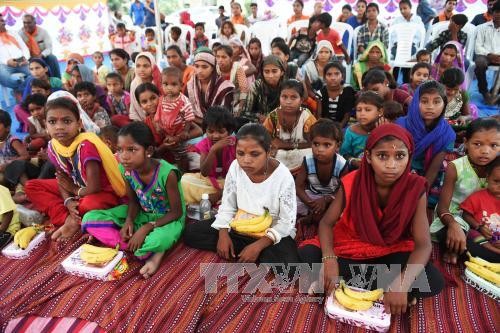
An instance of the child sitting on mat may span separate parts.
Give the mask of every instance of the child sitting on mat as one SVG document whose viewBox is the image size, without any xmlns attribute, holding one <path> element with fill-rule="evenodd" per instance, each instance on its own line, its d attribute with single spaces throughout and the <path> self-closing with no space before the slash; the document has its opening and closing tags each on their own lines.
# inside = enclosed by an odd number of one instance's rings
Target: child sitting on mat
<svg viewBox="0 0 500 333">
<path fill-rule="evenodd" d="M 10 242 L 15 234 L 20 228 L 19 215 L 16 209 L 16 205 L 13 200 L 10 193 L 9 189 L 5 187 L 0 185 L 0 249 L 1 249 Z"/>
<path fill-rule="evenodd" d="M 180 237 L 184 228 L 185 208 L 180 181 L 181 174 L 177 168 L 165 161 L 151 158 L 154 148 L 154 138 L 149 128 L 143 122 L 134 122 L 122 128 L 119 133 L 118 140 L 118 153 L 120 161 L 119 170 L 126 182 L 128 204 L 105 210 L 95 210 L 86 214 L 83 219 L 82 228 L 106 245 L 113 247 L 119 244 L 121 249 L 132 251 L 136 256 L 147 260 L 139 272 L 146 280 L 156 272 L 166 251 L 172 247 Z"/>
</svg>

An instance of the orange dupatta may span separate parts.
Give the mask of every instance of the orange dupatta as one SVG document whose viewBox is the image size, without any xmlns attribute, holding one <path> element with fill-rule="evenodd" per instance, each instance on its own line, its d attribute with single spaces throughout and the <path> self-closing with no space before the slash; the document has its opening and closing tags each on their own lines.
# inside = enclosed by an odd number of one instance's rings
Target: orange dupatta
<svg viewBox="0 0 500 333">
<path fill-rule="evenodd" d="M 37 36 L 38 32 L 38 30 L 36 26 L 35 29 L 33 33 L 31 35 L 28 31 L 24 30 L 23 30 L 26 35 L 28 38 L 27 45 L 30 52 L 31 56 L 38 56 L 41 54 L 41 50 L 35 38 Z"/>
<path fill-rule="evenodd" d="M 5 44 L 13 44 L 20 48 L 20 46 L 17 40 L 11 35 L 6 31 L 4 32 L 0 32 L 0 40 Z"/>
</svg>

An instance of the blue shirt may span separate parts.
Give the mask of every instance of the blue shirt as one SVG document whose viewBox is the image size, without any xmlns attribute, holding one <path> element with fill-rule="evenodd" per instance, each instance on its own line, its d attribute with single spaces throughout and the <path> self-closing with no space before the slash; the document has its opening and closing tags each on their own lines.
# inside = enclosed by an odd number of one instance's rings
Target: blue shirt
<svg viewBox="0 0 500 333">
<path fill-rule="evenodd" d="M 363 23 L 358 22 L 357 17 L 358 16 L 351 16 L 351 17 L 347 19 L 346 23 L 352 26 L 354 30 L 356 28 L 362 25 Z M 346 43 L 345 45 L 347 45 Z"/>
<path fill-rule="evenodd" d="M 144 23 L 145 11 L 146 10 L 144 4 L 141 2 L 137 3 L 135 2 L 131 5 L 129 14 L 133 20 L 134 24 L 134 25 L 139 26 L 143 24 Z"/>
<path fill-rule="evenodd" d="M 148 27 L 155 26 L 155 17 L 154 13 L 151 12 L 145 8 L 144 10 L 145 12 L 145 16 L 144 23 L 145 27 Z M 148 8 L 151 8 L 154 12 L 154 4 L 152 0 Z"/>
</svg>

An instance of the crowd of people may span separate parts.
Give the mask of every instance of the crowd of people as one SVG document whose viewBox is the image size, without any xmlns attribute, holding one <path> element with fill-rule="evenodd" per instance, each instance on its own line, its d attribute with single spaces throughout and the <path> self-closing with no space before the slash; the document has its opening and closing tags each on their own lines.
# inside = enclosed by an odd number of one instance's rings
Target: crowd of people
<svg viewBox="0 0 500 333">
<path fill-rule="evenodd" d="M 270 263 L 322 263 L 326 292 L 333 291 L 338 276 L 352 277 L 351 264 L 400 264 L 402 269 L 383 297 L 387 311 L 399 315 L 417 298 L 435 296 L 445 287 L 441 272 L 429 262 L 433 240 L 441 246 L 444 261 L 455 265 L 466 251 L 495 263 L 500 260 L 500 117 L 480 117 L 465 88 L 465 61 L 474 62 L 479 89 L 488 104 L 499 103 L 487 88 L 486 71 L 489 64 L 499 65 L 500 1 L 491 1 L 478 30 L 475 59 L 466 59 L 463 51 L 467 36 L 462 30 L 468 17 L 453 13 L 455 0 L 448 0 L 444 12 L 433 21 L 449 20 L 450 28 L 415 53 L 416 62 L 399 87 L 389 64 L 388 28 L 378 20 L 378 4 L 358 0 L 355 16 L 346 5 L 337 20 L 361 27 L 355 44 L 360 58 L 354 60 L 339 34 L 331 26 L 332 16 L 317 5 L 311 18 L 302 14 L 303 2 L 296 0 L 288 23 L 308 18 L 309 28 L 296 30 L 289 41 L 276 37 L 270 45 L 271 54 L 263 54 L 259 36 L 246 36 L 248 43 L 243 43 L 233 24 L 251 24 L 259 18 L 255 4 L 249 17 L 244 17 L 239 3 L 232 3 L 232 17 L 226 17 L 222 7 L 217 22 L 221 33 L 212 44 L 204 34 L 204 24 L 195 23 L 195 47 L 181 38 L 180 27 L 171 27 L 164 55 L 169 66 L 161 70 L 156 61 L 154 29 L 146 32 L 148 42 L 139 53 L 131 47 L 136 36 L 121 22 L 111 40 L 114 49 L 107 55 L 96 51 L 92 56 L 95 68 L 88 68 L 81 54 L 69 54 L 62 76 L 56 69 L 47 32 L 36 26 L 33 16 L 24 15 L 24 28 L 18 35 L 5 30 L 5 20 L 0 14 L 0 83 L 23 94 L 14 112 L 27 138 L 19 140 L 11 128 L 12 120 L 8 112 L 0 111 L 0 246 L 6 245 L 20 228 L 15 202 L 41 212 L 55 229 L 50 238 L 59 241 L 71 238 L 81 229 L 106 246 L 128 250 L 145 262 L 140 272 L 147 279 L 155 273 L 167 251 L 181 239 L 190 247 L 217 252 L 219 256 L 230 261 Z M 218 212 L 213 218 L 186 224 L 186 208 L 199 203 L 205 193 Z M 269 213 L 273 221 L 261 232 L 238 232 L 231 227 L 234 222 L 248 220 Z M 433 18 L 411 15 L 411 1 L 400 1 L 401 22 L 429 23 Z M 297 226 L 318 225 L 316 236 L 296 242 Z M 397 280 L 415 281 L 424 273 L 431 288 L 426 293 L 409 284 L 396 285 Z M 137 0 L 130 9 L 135 23 L 148 20 Z M 353 63 L 353 78 L 347 78 L 344 63 Z M 112 69 L 103 64 L 106 56 L 110 57 Z M 440 49 L 433 61 L 432 50 Z"/>
</svg>

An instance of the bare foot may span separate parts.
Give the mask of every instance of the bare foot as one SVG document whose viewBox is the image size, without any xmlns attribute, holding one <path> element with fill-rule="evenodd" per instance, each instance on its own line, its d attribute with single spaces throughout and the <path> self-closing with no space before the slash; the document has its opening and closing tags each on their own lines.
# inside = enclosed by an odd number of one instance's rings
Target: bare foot
<svg viewBox="0 0 500 333">
<path fill-rule="evenodd" d="M 143 279 L 147 279 L 153 275 L 157 270 L 161 263 L 161 261 L 164 255 L 164 251 L 159 253 L 155 253 L 152 257 L 148 259 L 144 265 L 140 270 L 140 274 L 145 278 Z"/>
<path fill-rule="evenodd" d="M 414 297 L 410 300 L 409 305 L 410 306 L 415 306 L 417 303 L 417 298 Z"/>
<path fill-rule="evenodd" d="M 80 226 L 77 220 L 70 215 L 68 215 L 68 216 L 63 226 L 62 226 L 58 229 L 52 234 L 51 239 L 54 240 L 58 241 L 70 238 L 71 237 L 75 234 L 77 233 L 80 228 Z"/>
<path fill-rule="evenodd" d="M 454 265 L 458 263 L 457 262 L 458 255 L 454 253 L 447 251 L 443 254 L 443 261 L 446 263 Z"/>
</svg>

